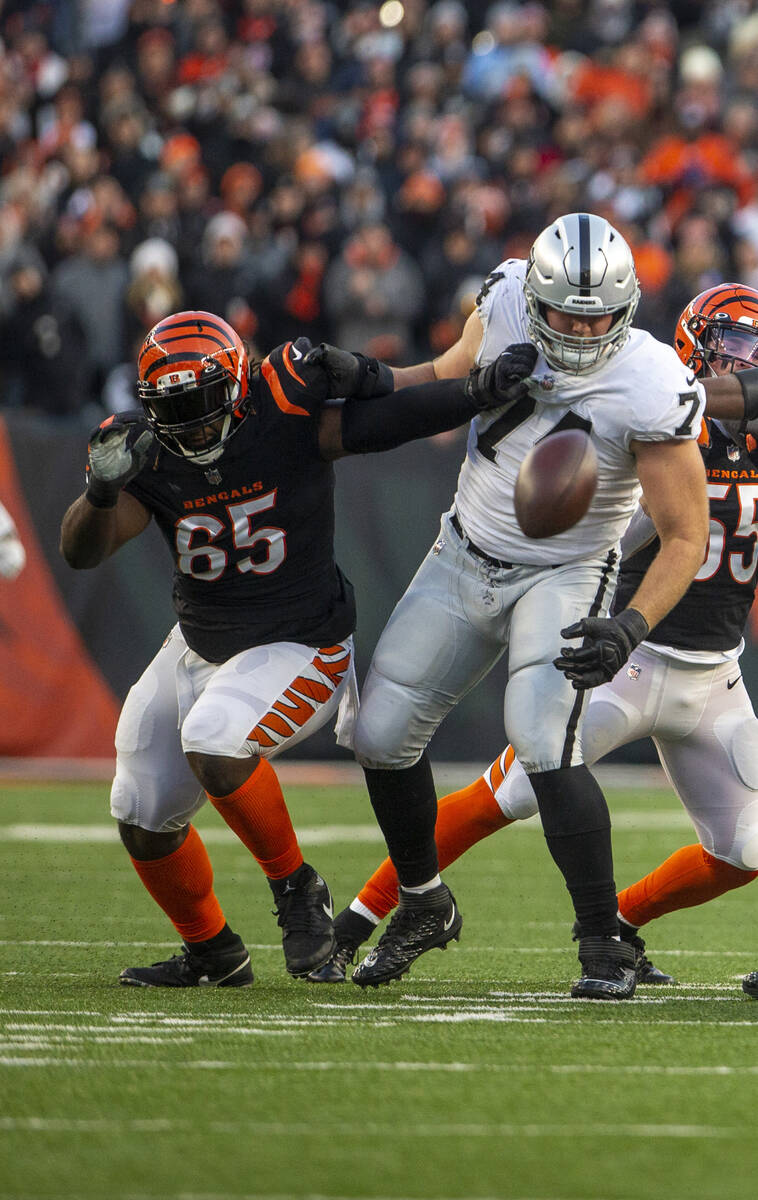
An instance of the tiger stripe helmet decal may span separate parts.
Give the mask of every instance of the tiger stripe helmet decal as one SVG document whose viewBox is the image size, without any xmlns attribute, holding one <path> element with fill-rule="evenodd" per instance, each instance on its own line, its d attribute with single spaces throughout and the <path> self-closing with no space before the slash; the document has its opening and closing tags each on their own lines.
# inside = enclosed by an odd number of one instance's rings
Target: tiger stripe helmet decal
<svg viewBox="0 0 758 1200">
<path fill-rule="evenodd" d="M 754 366 L 758 360 L 758 290 L 738 283 L 722 283 L 700 293 L 685 307 L 678 320 L 673 343 L 677 353 L 686 366 L 699 376 L 714 375 L 712 362 L 719 359 L 722 370 L 739 370 L 747 366 Z"/>
<path fill-rule="evenodd" d="M 224 445 L 239 427 L 247 412 L 250 367 L 246 348 L 236 331 L 222 318 L 204 311 L 185 311 L 170 315 L 156 324 L 146 337 L 138 357 L 138 392 L 148 423 L 162 445 L 171 452 L 204 465 L 219 457 Z"/>
</svg>

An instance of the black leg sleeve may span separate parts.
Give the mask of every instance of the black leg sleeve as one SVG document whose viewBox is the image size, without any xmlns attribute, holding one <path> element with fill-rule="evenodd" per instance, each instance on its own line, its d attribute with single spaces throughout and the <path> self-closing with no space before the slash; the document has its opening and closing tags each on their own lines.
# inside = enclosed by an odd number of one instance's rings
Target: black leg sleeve
<svg viewBox="0 0 758 1200">
<path fill-rule="evenodd" d="M 597 782 L 585 765 L 531 774 L 529 778 L 536 794 L 544 833 L 549 851 L 564 877 L 583 936 L 605 936 L 618 934 L 616 890 L 613 875 L 610 818 L 605 798 Z"/>
<path fill-rule="evenodd" d="M 439 872 L 435 835 L 437 800 L 429 758 L 425 751 L 418 763 L 409 768 L 394 770 L 364 768 L 367 786 L 374 811 L 385 838 L 400 883 L 408 887 L 419 886 L 435 876 Z"/>
</svg>

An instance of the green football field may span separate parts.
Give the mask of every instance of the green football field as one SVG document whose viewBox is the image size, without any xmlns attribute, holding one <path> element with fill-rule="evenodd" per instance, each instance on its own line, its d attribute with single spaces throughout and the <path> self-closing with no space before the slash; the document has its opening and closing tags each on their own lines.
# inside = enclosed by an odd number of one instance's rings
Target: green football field
<svg viewBox="0 0 758 1200">
<path fill-rule="evenodd" d="M 400 983 L 364 993 L 352 984 L 315 987 L 286 976 L 269 890 L 254 863 L 212 810 L 199 817 L 216 871 L 216 888 L 229 920 L 250 947 L 257 981 L 251 990 L 164 991 L 120 988 L 119 969 L 166 957 L 179 947 L 171 927 L 140 887 L 107 816 L 106 784 L 5 784 L 0 809 L 0 872 L 5 903 L 0 925 L 0 1200 L 168 1200 L 283 1200 L 287 1197 L 552 1200 L 727 1200 L 754 1194 L 758 1156 L 758 1004 L 741 993 L 739 977 L 758 966 L 757 891 L 750 885 L 704 907 L 666 917 L 646 930 L 650 957 L 681 980 L 677 988 L 639 990 L 633 1002 L 617 1004 L 570 1001 L 567 991 L 577 971 L 568 897 L 536 826 L 511 827 L 482 843 L 446 872 L 465 919 L 461 941 L 444 954 L 432 951 Z M 326 877 L 341 908 L 380 858 L 382 849 L 364 792 L 358 787 L 291 787 L 286 794 L 308 858 Z M 626 884 L 694 836 L 668 791 L 609 791 L 615 822 L 616 879 Z"/>
</svg>

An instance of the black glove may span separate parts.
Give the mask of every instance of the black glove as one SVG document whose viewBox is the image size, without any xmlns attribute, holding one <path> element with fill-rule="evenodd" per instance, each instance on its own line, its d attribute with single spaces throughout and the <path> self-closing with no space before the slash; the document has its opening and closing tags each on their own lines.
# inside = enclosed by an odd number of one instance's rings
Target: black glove
<svg viewBox="0 0 758 1200">
<path fill-rule="evenodd" d="M 384 395 L 394 391 L 394 378 L 390 367 L 376 359 L 343 350 L 326 343 L 322 343 L 306 355 L 305 361 L 306 365 L 321 365 L 328 377 L 329 387 L 328 398 L 348 398 L 369 399 L 376 395 Z"/>
<path fill-rule="evenodd" d="M 633 650 L 648 635 L 649 629 L 646 619 L 636 609 L 628 608 L 611 618 L 586 618 L 561 631 L 561 636 L 569 638 L 584 637 L 581 648 L 562 647 L 560 656 L 553 661 L 555 666 L 571 680 L 576 690 L 594 687 L 611 680 L 627 660 Z"/>
<path fill-rule="evenodd" d="M 138 422 L 115 415 L 102 423 L 91 433 L 88 449 L 88 467 L 86 495 L 90 503 L 99 508 L 115 508 L 120 490 L 139 473 L 148 458 L 154 442 L 154 434 Z"/>
<path fill-rule="evenodd" d="M 533 371 L 537 358 L 537 349 L 530 343 L 509 345 L 496 360 L 485 367 L 474 368 L 470 371 L 465 387 L 466 393 L 477 411 L 483 411 L 517 403 L 529 394 L 525 381 Z"/>
</svg>

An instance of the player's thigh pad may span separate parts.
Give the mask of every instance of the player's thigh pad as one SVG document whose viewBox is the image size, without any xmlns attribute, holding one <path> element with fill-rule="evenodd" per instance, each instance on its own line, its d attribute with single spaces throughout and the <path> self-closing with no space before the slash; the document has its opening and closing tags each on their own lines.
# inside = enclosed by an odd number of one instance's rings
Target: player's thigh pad
<svg viewBox="0 0 758 1200">
<path fill-rule="evenodd" d="M 248 649 L 215 668 L 182 721 L 181 738 L 184 751 L 226 757 L 243 758 L 255 755 L 271 758 L 302 741 L 335 717 L 346 691 L 354 685 L 352 637 L 333 646 L 316 649 L 297 643 L 283 642 Z M 191 674 L 197 665 L 190 659 L 185 667 Z"/>
<path fill-rule="evenodd" d="M 115 741 L 117 755 L 115 776 L 111 791 L 111 813 L 117 820 L 158 833 L 182 828 L 205 801 L 205 796 L 183 753 L 179 733 L 179 707 L 176 688 L 176 672 L 187 648 L 177 625 L 127 696 L 117 726 Z"/>
<path fill-rule="evenodd" d="M 442 719 L 493 666 L 502 653 L 507 640 L 508 616 L 513 601 L 503 572 L 484 572 L 474 557 L 462 549 L 458 538 L 446 536 L 446 524 L 443 520 L 443 534 L 427 556 L 391 616 L 379 640 L 361 695 L 361 706 L 354 737 L 354 749 L 359 761 L 367 767 L 402 768 L 416 763 Z"/>
<path fill-rule="evenodd" d="M 528 773 L 578 765 L 584 761 L 581 737 L 583 714 L 587 706 L 587 691 L 577 691 L 553 663 L 562 645 L 569 644 L 559 631 L 590 614 L 601 616 L 606 614 L 615 582 L 615 567 L 603 559 L 568 565 L 553 569 L 532 568 L 530 585 L 515 605 L 511 622 L 509 652 L 509 678 L 506 690 L 504 712 L 506 730 L 517 756 Z"/>
<path fill-rule="evenodd" d="M 590 766 L 615 749 L 653 734 L 656 722 L 660 717 L 669 660 L 649 651 L 643 646 L 638 646 L 629 660 L 610 682 L 590 690 L 581 731 L 581 739 L 584 761 Z"/>
<path fill-rule="evenodd" d="M 648 684 L 653 682 L 649 675 L 643 693 L 639 691 L 631 698 L 625 694 L 623 670 L 609 683 L 590 690 L 582 725 L 582 744 L 585 763 L 590 766 L 614 749 L 649 734 L 652 728 L 652 714 L 648 709 L 654 707 Z M 520 762 L 516 759 L 512 746 L 508 746 L 485 773 L 485 777 L 503 814 L 511 820 L 527 819 L 537 813 L 538 807 L 533 788 Z"/>
<path fill-rule="evenodd" d="M 690 681 L 690 691 L 702 691 L 707 680 L 708 697 L 696 726 L 683 737 L 655 736 L 656 745 L 668 776 L 694 824 L 700 841 L 709 853 L 741 869 L 758 870 L 758 724 L 747 692 L 742 681 L 729 690 L 726 685 L 739 671 L 733 662 L 695 673 L 704 681 L 698 689 L 692 672 L 678 670 L 676 674 L 680 691 Z"/>
</svg>

